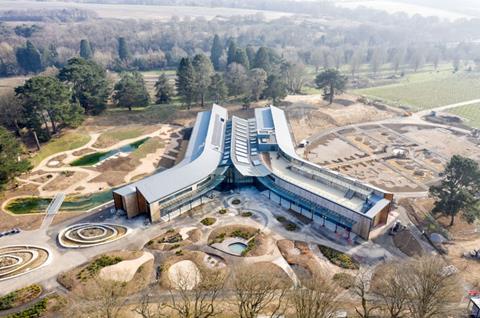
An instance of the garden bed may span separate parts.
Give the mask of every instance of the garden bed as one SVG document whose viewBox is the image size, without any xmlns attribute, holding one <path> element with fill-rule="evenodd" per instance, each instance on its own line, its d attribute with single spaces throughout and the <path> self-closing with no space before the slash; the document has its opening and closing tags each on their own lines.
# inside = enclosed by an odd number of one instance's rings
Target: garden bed
<svg viewBox="0 0 480 318">
<path fill-rule="evenodd" d="M 326 246 L 320 245 L 318 245 L 319 248 L 322 254 L 332 263 L 342 268 L 347 269 L 352 269 L 354 270 L 359 269 L 359 263 L 350 256 L 346 254 Z"/>
</svg>

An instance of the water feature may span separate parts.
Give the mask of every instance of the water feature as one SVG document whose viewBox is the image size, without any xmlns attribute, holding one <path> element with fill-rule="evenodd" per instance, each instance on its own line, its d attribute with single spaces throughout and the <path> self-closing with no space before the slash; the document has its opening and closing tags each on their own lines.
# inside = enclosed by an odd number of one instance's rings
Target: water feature
<svg viewBox="0 0 480 318">
<path fill-rule="evenodd" d="M 231 252 L 237 255 L 242 255 L 242 253 L 246 250 L 247 246 L 246 244 L 239 242 L 234 242 L 236 243 L 229 244 L 228 247 Z"/>
<path fill-rule="evenodd" d="M 71 166 L 92 166 L 97 165 L 112 157 L 125 156 L 139 148 L 142 144 L 146 142 L 149 138 L 145 138 L 140 140 L 122 147 L 105 152 L 97 152 L 83 156 L 77 159 L 70 163 Z"/>
</svg>

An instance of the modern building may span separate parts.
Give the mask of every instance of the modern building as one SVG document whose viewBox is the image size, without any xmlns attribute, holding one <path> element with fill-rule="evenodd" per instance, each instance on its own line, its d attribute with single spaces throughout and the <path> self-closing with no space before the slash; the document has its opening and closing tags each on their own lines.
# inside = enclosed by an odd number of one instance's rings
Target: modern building
<svg viewBox="0 0 480 318">
<path fill-rule="evenodd" d="M 234 116 L 229 120 L 227 110 L 215 104 L 210 111 L 199 113 L 189 142 L 185 157 L 180 163 L 172 168 L 123 187 L 113 192 L 115 207 L 125 211 L 130 218 L 140 214 L 147 214 L 153 222 L 166 221 L 205 202 L 212 190 L 230 188 L 235 186 L 254 185 L 265 195 L 285 208 L 290 209 L 343 236 L 349 237 L 353 234 L 368 239 L 372 229 L 378 225 L 386 223 L 393 199 L 393 195 L 375 187 L 306 161 L 296 154 L 285 113 L 280 109 L 273 106 L 255 109 L 255 118 L 245 119 Z"/>
</svg>

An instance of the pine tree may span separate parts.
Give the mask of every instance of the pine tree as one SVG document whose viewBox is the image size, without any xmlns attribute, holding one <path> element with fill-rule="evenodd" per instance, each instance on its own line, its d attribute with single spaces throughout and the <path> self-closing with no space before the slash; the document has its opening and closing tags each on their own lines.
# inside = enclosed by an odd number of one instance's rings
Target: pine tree
<svg viewBox="0 0 480 318">
<path fill-rule="evenodd" d="M 134 72 L 130 73 L 127 72 L 122 74 L 120 81 L 115 85 L 113 99 L 115 104 L 120 107 L 127 107 L 131 111 L 133 107 L 145 107 L 149 105 L 149 94 L 146 87 L 142 74 L 138 72 Z"/>
<path fill-rule="evenodd" d="M 174 95 L 174 89 L 173 87 L 164 73 L 162 73 L 159 78 L 155 84 L 156 94 L 156 103 L 159 104 L 167 104 L 171 102 L 172 98 Z"/>
<path fill-rule="evenodd" d="M 85 59 L 91 59 L 93 56 L 93 54 L 90 43 L 87 39 L 82 39 L 80 42 L 80 57 L 84 58 Z"/>
<path fill-rule="evenodd" d="M 260 68 L 264 69 L 267 73 L 270 71 L 270 58 L 269 53 L 267 48 L 263 47 L 261 47 L 257 52 L 255 58 L 254 68 Z"/>
<path fill-rule="evenodd" d="M 20 160 L 21 150 L 22 148 L 20 144 L 10 132 L 6 129 L 0 126 L 0 188 L 6 183 L 13 177 L 18 174 L 26 171 L 30 169 L 31 167 L 30 163 L 26 160 Z"/>
<path fill-rule="evenodd" d="M 212 64 L 208 58 L 203 54 L 197 54 L 193 60 L 193 66 L 195 73 L 195 85 L 194 83 L 195 96 L 199 99 L 202 107 L 206 106 L 205 105 L 205 98 L 208 93 L 208 89 L 211 83 L 211 77 L 213 73 L 213 68 Z"/>
<path fill-rule="evenodd" d="M 42 57 L 40 52 L 30 41 L 26 41 L 26 46 L 22 48 L 18 48 L 16 52 L 16 56 L 17 62 L 21 67 L 24 70 L 28 73 L 32 72 L 33 73 L 37 73 L 43 70 Z"/>
<path fill-rule="evenodd" d="M 256 53 L 255 49 L 250 45 L 246 47 L 246 53 L 248 58 L 250 67 L 254 67 L 255 63 L 255 59 Z"/>
<path fill-rule="evenodd" d="M 229 46 L 227 52 L 227 66 L 234 62 L 235 62 L 236 54 L 236 50 L 237 48 L 235 43 L 234 40 L 231 39 L 229 42 Z"/>
<path fill-rule="evenodd" d="M 227 97 L 228 96 L 228 92 L 227 87 L 224 81 L 222 74 L 218 73 L 215 73 L 211 78 L 211 83 L 209 89 L 209 94 L 210 98 L 212 98 L 215 103 L 220 103 L 224 101 Z"/>
<path fill-rule="evenodd" d="M 127 62 L 130 57 L 130 52 L 125 38 L 124 37 L 120 37 L 119 39 L 118 37 L 118 55 L 120 60 L 124 62 Z"/>
<path fill-rule="evenodd" d="M 223 54 L 223 47 L 220 38 L 217 34 L 215 34 L 212 45 L 210 58 L 215 70 L 218 71 L 220 70 L 220 60 Z"/>
<path fill-rule="evenodd" d="M 250 66 L 247 54 L 246 53 L 245 49 L 237 48 L 235 54 L 235 62 L 241 65 L 247 70 L 251 67 Z"/>
<path fill-rule="evenodd" d="M 186 105 L 190 108 L 195 95 L 194 87 L 195 81 L 195 71 L 191 62 L 189 58 L 181 58 L 177 71 L 177 75 L 176 82 L 177 93 L 183 100 Z"/>
<path fill-rule="evenodd" d="M 111 92 L 111 88 L 107 79 L 107 75 L 105 69 L 92 60 L 87 60 L 80 58 L 73 58 L 68 61 L 67 65 L 60 70 L 58 78 L 62 81 L 71 83 L 73 87 L 74 100 L 78 102 L 84 110 L 85 114 L 92 115 L 100 114 L 106 107 Z"/>
<path fill-rule="evenodd" d="M 273 74 L 268 76 L 267 81 L 267 86 L 265 89 L 264 93 L 265 97 L 273 99 L 272 100 L 273 104 L 287 96 L 287 88 L 285 83 L 280 76 Z"/>
</svg>

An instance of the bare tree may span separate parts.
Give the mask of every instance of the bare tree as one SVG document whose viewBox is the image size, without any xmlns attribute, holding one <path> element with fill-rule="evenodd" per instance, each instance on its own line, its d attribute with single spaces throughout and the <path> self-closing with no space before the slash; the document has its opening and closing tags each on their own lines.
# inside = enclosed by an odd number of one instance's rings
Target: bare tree
<svg viewBox="0 0 480 318">
<path fill-rule="evenodd" d="M 169 308 L 180 317 L 185 318 L 204 318 L 213 317 L 219 314 L 220 309 L 215 307 L 215 303 L 220 293 L 223 289 L 225 281 L 225 277 L 222 271 L 216 271 L 201 279 L 198 277 L 193 277 L 189 273 L 181 272 L 177 273 L 176 284 L 170 290 L 170 300 L 164 306 Z"/>
<path fill-rule="evenodd" d="M 367 270 L 360 270 L 355 279 L 352 288 L 353 293 L 360 298 L 361 302 L 360 308 L 356 307 L 355 306 L 355 310 L 359 317 L 364 318 L 368 318 L 372 317 L 374 312 L 379 308 L 375 303 L 375 299 L 371 294 L 369 290 L 371 281 L 371 272 Z"/>
<path fill-rule="evenodd" d="M 300 318 L 315 318 L 332 317 L 335 312 L 338 308 L 338 306 L 335 299 L 339 293 L 338 287 L 323 275 L 319 273 L 316 273 L 309 279 L 304 282 L 303 286 L 296 286 L 290 294 L 290 302 L 295 311 L 295 317 Z"/>
<path fill-rule="evenodd" d="M 372 54 L 370 62 L 370 65 L 374 79 L 377 75 L 377 74 L 384 62 L 385 57 L 385 53 L 383 49 L 383 48 L 379 47 L 375 48 Z"/>
<path fill-rule="evenodd" d="M 243 267 L 235 270 L 232 279 L 233 292 L 235 297 L 235 304 L 238 309 L 239 318 L 255 318 L 261 313 L 269 312 L 270 317 L 277 317 L 283 314 L 286 309 L 288 301 L 287 294 L 289 286 L 279 274 L 271 273 L 266 273 L 262 271 L 258 271 L 253 267 Z"/>
<path fill-rule="evenodd" d="M 404 274 L 407 283 L 408 301 L 409 317 L 416 318 L 424 318 L 447 317 L 450 312 L 449 301 L 455 294 L 459 290 L 459 286 L 456 274 L 452 274 L 445 270 L 446 265 L 440 257 L 428 256 L 413 260 L 407 265 Z"/>
<path fill-rule="evenodd" d="M 307 80 L 307 78 L 304 65 L 300 63 L 288 63 L 284 69 L 284 73 L 288 90 L 293 93 L 297 94 L 301 93 L 303 86 Z"/>
<path fill-rule="evenodd" d="M 124 294 L 123 289 L 123 283 L 111 280 L 104 280 L 96 276 L 85 284 L 71 294 L 70 303 L 67 310 L 66 316 L 72 317 L 109 318 L 114 318 L 119 317 L 119 313 L 126 303 L 127 299 Z"/>
<path fill-rule="evenodd" d="M 164 312 L 165 305 L 162 303 L 156 303 L 153 296 L 156 291 L 158 286 L 154 285 L 147 288 L 141 293 L 140 301 L 133 310 L 137 314 L 144 318 L 158 318 L 169 317 Z"/>
<path fill-rule="evenodd" d="M 379 267 L 376 274 L 378 277 L 372 285 L 372 292 L 377 298 L 381 309 L 388 314 L 390 318 L 397 318 L 401 317 L 407 307 L 408 301 L 407 282 L 405 279 L 404 263 L 394 263 L 388 264 Z"/>
<path fill-rule="evenodd" d="M 358 49 L 353 52 L 353 53 L 350 60 L 350 69 L 352 77 L 353 78 L 355 78 L 355 76 L 359 70 L 360 67 L 363 59 L 363 51 L 362 53 L 361 49 Z"/>
</svg>

